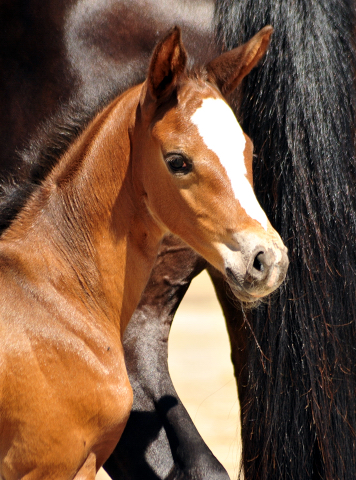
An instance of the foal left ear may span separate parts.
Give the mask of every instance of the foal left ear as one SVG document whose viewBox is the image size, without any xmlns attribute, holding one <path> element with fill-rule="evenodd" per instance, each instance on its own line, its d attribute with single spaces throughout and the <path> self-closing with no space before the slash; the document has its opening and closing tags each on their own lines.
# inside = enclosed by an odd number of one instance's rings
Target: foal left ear
<svg viewBox="0 0 356 480">
<path fill-rule="evenodd" d="M 147 89 L 153 99 L 158 100 L 169 95 L 174 89 L 177 83 L 178 77 L 184 72 L 187 61 L 187 55 L 181 39 L 181 33 L 180 28 L 176 26 L 170 31 L 164 39 L 159 42 L 155 49 L 151 59 L 147 80 Z"/>
<path fill-rule="evenodd" d="M 270 39 L 274 28 L 270 26 L 266 26 L 246 43 L 228 52 L 224 53 L 210 62 L 206 67 L 208 74 L 208 79 L 219 88 L 223 95 L 227 95 L 233 91 L 247 74 L 253 69 L 265 54 L 269 45 Z"/>
</svg>

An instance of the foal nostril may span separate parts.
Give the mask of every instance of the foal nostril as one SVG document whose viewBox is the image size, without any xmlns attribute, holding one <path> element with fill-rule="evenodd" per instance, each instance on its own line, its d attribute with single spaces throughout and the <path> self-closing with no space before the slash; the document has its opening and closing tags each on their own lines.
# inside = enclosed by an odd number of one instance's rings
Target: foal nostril
<svg viewBox="0 0 356 480">
<path fill-rule="evenodd" d="M 256 256 L 253 263 L 253 268 L 259 272 L 263 273 L 265 269 L 264 260 L 264 252 L 259 252 Z"/>
<path fill-rule="evenodd" d="M 247 270 L 247 274 L 245 280 L 250 283 L 261 282 L 265 280 L 269 276 L 270 270 L 274 263 L 275 259 L 274 253 L 270 250 L 264 251 L 258 248 L 252 256 L 251 262 Z"/>
</svg>

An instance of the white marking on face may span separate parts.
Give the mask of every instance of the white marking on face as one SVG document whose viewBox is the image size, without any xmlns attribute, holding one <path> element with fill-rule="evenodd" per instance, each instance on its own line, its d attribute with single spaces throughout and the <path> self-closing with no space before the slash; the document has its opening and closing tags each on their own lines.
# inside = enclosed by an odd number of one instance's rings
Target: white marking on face
<svg viewBox="0 0 356 480">
<path fill-rule="evenodd" d="M 246 141 L 241 128 L 235 116 L 230 108 L 222 99 L 216 98 L 206 98 L 201 105 L 192 116 L 191 120 L 197 127 L 200 135 L 203 139 L 208 149 L 212 150 L 218 157 L 221 163 L 225 169 L 229 178 L 236 198 L 242 207 L 250 217 L 258 221 L 266 231 L 267 229 L 267 218 L 256 198 L 252 187 L 247 178 L 247 172 L 244 160 L 244 153 Z"/>
</svg>

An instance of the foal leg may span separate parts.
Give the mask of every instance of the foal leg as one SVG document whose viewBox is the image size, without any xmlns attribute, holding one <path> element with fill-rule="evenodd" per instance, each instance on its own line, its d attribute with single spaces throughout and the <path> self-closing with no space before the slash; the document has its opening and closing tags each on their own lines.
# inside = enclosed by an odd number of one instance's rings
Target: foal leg
<svg viewBox="0 0 356 480">
<path fill-rule="evenodd" d="M 203 441 L 174 389 L 168 370 L 168 337 L 174 315 L 192 279 L 205 268 L 206 262 L 178 239 L 171 236 L 165 239 L 160 252 L 154 269 L 139 306 L 129 323 L 124 340 L 125 355 L 129 377 L 134 393 L 134 401 L 131 415 L 118 445 L 105 465 L 105 469 L 114 480 L 122 479 L 131 480 L 143 479 L 148 480 L 176 480 L 229 480 L 227 473 Z"/>
</svg>

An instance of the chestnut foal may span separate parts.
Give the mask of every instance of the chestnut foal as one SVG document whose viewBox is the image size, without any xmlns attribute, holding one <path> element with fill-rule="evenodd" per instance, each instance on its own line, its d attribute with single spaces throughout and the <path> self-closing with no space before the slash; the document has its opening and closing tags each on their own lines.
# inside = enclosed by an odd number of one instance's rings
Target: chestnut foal
<svg viewBox="0 0 356 480">
<path fill-rule="evenodd" d="M 122 336 L 147 282 L 163 236 L 170 232 L 180 237 L 226 276 L 233 291 L 241 300 L 252 302 L 276 289 L 284 279 L 288 263 L 285 247 L 256 200 L 252 187 L 252 143 L 242 131 L 222 95 L 230 93 L 265 53 L 273 28 L 265 27 L 246 44 L 213 60 L 200 75 L 186 72 L 186 56 L 178 28 L 173 29 L 154 51 L 146 81 L 116 99 L 92 121 L 34 193 L 13 223 L 0 238 L 0 328 L 1 336 L 0 475 L 3 480 L 26 479 L 94 479 L 96 472 L 108 457 L 120 438 L 130 412 L 132 397 L 123 355 Z"/>
</svg>

